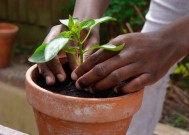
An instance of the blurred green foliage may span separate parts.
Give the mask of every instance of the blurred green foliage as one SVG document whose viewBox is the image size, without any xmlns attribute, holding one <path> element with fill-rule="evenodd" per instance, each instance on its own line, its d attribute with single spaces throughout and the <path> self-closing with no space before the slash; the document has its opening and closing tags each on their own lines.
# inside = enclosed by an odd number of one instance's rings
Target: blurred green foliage
<svg viewBox="0 0 189 135">
<path fill-rule="evenodd" d="M 187 127 L 187 121 L 182 117 L 180 117 L 172 115 L 170 116 L 164 116 L 164 122 L 168 124 L 170 123 L 171 126 L 179 128 L 186 129 Z"/>
<path fill-rule="evenodd" d="M 139 31 L 141 30 L 144 23 L 144 22 L 141 18 L 137 13 L 135 8 L 133 7 L 135 6 L 139 9 L 142 16 L 144 17 L 147 12 L 149 5 L 149 0 L 111 0 L 111 2 L 106 12 L 105 11 L 105 16 L 111 16 L 116 18 L 117 20 L 117 22 L 113 22 L 109 24 L 105 24 L 101 25 L 101 33 L 100 31 L 101 42 L 102 44 L 107 42 L 114 37 L 121 34 L 128 33 L 128 30 L 125 24 L 126 22 L 129 23 L 134 31 Z M 70 0 L 70 2 L 69 13 L 72 14 L 74 8 L 75 2 L 75 0 Z"/>
<path fill-rule="evenodd" d="M 147 0 L 112 0 L 109 6 L 109 7 L 106 12 L 105 15 L 111 16 L 117 18 L 117 22 L 118 21 L 120 26 L 123 27 L 124 27 L 125 23 L 128 22 L 129 22 L 132 28 L 137 31 L 140 31 L 144 23 L 140 17 L 137 13 L 134 7 L 135 5 L 138 8 L 143 16 L 144 17 L 148 9 L 149 3 Z"/>
<path fill-rule="evenodd" d="M 174 72 L 171 76 L 171 80 L 172 80 L 174 84 L 176 84 L 183 89 L 185 89 L 188 93 L 189 91 L 188 87 L 189 89 L 189 56 L 188 54 L 185 58 L 178 63 L 176 69 L 175 67 Z"/>
<path fill-rule="evenodd" d="M 116 18 L 117 20 L 117 22 L 113 22 L 110 24 L 106 25 L 102 25 L 101 29 L 101 33 L 100 38 L 101 36 L 101 42 L 103 43 L 107 42 L 111 39 L 121 34 L 125 34 L 129 32 L 129 30 L 127 26 L 126 28 L 126 23 L 128 23 L 131 27 L 134 32 L 141 31 L 142 27 L 143 27 L 144 21 L 143 19 L 148 10 L 149 5 L 149 1 L 147 0 L 125 0 L 112 0 L 105 14 L 107 16 L 111 16 Z M 137 8 L 139 12 L 136 11 L 136 7 Z M 140 13 L 141 15 L 141 16 L 139 15 Z"/>
</svg>

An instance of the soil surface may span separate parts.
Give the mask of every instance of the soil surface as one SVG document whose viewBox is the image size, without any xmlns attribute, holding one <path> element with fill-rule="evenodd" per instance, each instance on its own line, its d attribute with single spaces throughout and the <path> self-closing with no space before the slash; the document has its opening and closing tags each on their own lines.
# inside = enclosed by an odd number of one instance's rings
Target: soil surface
<svg viewBox="0 0 189 135">
<path fill-rule="evenodd" d="M 67 80 L 64 82 L 58 82 L 58 79 L 54 85 L 50 86 L 47 85 L 44 78 L 41 76 L 37 79 L 35 83 L 39 85 L 39 86 L 48 90 L 52 92 L 58 93 L 64 95 L 76 97 L 93 98 L 107 98 L 120 96 L 124 95 L 119 93 L 119 94 L 114 92 L 113 89 L 111 89 L 104 91 L 92 94 L 92 93 L 82 90 L 80 90 L 76 89 L 75 84 L 75 83 L 70 77 L 70 73 L 71 73 L 68 67 L 68 65 L 67 63 L 64 67 L 65 71 L 67 74 Z"/>
</svg>

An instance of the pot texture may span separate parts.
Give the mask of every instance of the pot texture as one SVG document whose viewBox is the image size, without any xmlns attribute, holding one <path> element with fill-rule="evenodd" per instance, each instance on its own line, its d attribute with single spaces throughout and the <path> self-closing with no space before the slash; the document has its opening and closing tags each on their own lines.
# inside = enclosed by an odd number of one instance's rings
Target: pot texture
<svg viewBox="0 0 189 135">
<path fill-rule="evenodd" d="M 27 71 L 26 76 L 26 80 L 27 98 L 29 102 L 32 106 L 34 111 L 35 116 L 39 132 L 40 135 L 125 135 L 134 114 L 137 112 L 141 105 L 143 94 L 143 90 L 130 94 L 123 96 L 111 98 L 101 98 L 97 99 L 93 98 L 82 98 L 66 96 L 54 93 L 44 89 L 35 84 L 35 80 L 39 75 L 36 64 Z"/>
<path fill-rule="evenodd" d="M 16 35 L 17 31 L 18 31 L 18 27 L 15 25 L 7 23 L 0 23 L 0 49 L 1 47 L 0 52 L 0 68 L 3 68 L 8 66 L 10 62 L 9 63 L 10 59 L 12 50 Z"/>
</svg>

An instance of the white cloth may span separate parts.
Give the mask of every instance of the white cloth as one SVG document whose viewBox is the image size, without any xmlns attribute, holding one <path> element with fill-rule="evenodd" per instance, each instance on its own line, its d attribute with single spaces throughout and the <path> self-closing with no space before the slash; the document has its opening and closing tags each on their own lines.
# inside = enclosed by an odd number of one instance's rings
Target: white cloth
<svg viewBox="0 0 189 135">
<path fill-rule="evenodd" d="M 167 86 L 169 80 L 169 76 L 173 68 L 171 68 L 167 74 L 160 80 L 156 83 L 152 85 L 145 88 L 145 91 L 142 105 L 139 111 L 135 114 L 127 133 L 127 135 L 152 135 L 156 125 L 158 122 L 160 118 L 161 114 Z M 181 18 L 186 15 L 189 15 L 189 0 L 151 0 L 150 8 L 148 13 L 146 16 L 146 21 L 144 26 L 142 32 L 146 32 L 155 31 L 159 29 L 163 26 L 167 25 Z"/>
</svg>

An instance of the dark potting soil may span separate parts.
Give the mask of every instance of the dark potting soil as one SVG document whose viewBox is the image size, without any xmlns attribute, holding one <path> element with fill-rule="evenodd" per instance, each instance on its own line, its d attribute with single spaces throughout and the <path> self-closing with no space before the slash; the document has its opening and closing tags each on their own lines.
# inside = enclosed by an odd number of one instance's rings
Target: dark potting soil
<svg viewBox="0 0 189 135">
<path fill-rule="evenodd" d="M 75 83 L 72 79 L 71 81 L 70 75 L 71 73 L 68 67 L 69 67 L 67 63 L 66 65 L 63 66 L 65 71 L 67 74 L 67 80 L 63 82 L 60 83 L 57 79 L 56 83 L 54 85 L 50 86 L 47 85 L 44 78 L 41 76 L 37 79 L 35 83 L 41 87 L 46 89 L 52 92 L 58 93 L 64 95 L 76 97 L 93 98 L 104 98 L 115 97 L 123 95 L 124 94 L 116 93 L 112 90 L 114 89 L 111 89 L 104 91 L 92 94 L 92 93 L 87 92 L 83 90 L 80 90 L 76 89 L 75 84 Z"/>
</svg>

